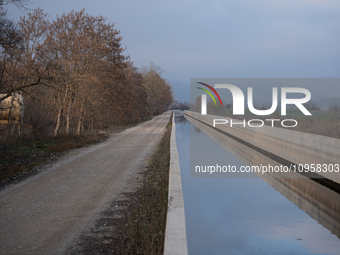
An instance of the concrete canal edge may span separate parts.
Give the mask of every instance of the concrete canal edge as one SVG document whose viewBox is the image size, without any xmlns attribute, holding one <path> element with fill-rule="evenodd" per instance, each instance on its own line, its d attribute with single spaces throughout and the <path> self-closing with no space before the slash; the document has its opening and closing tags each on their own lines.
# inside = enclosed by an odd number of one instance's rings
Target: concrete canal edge
<svg viewBox="0 0 340 255">
<path fill-rule="evenodd" d="M 180 255 L 184 255 L 188 254 L 186 231 L 185 218 L 184 203 L 182 189 L 180 167 L 179 163 L 179 159 L 176 142 L 175 129 L 175 116 L 173 112 L 171 139 L 170 137 L 170 160 L 169 183 L 168 208 L 166 226 L 165 235 L 164 254 L 168 255 L 169 254 L 173 255 L 177 254 Z"/>
<path fill-rule="evenodd" d="M 340 146 L 340 139 L 297 131 L 274 127 L 266 126 L 259 128 L 254 128 L 242 125 L 230 127 L 229 125 L 219 125 L 213 128 L 213 123 L 214 119 L 225 119 L 230 123 L 232 118 L 207 114 L 206 116 L 199 113 L 191 111 L 185 111 L 185 116 L 192 118 L 237 141 L 249 147 L 258 151 L 268 157 L 284 165 L 316 165 L 325 164 L 329 167 L 339 164 Z M 340 176 L 339 172 L 333 171 L 325 172 L 307 172 L 306 177 L 313 179 L 339 193 L 340 191 Z M 241 121 L 234 119 L 234 121 Z"/>
</svg>

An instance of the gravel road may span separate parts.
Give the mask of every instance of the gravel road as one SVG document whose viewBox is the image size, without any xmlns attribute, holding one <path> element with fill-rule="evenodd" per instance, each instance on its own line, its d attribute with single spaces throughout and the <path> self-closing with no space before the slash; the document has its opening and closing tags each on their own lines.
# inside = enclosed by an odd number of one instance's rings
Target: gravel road
<svg viewBox="0 0 340 255">
<path fill-rule="evenodd" d="M 160 140 L 171 115 L 169 111 L 135 127 L 128 129 L 121 133 L 114 135 L 103 143 L 73 151 L 63 158 L 37 175 L 21 183 L 3 190 L 0 194 L 0 254 L 64 254 L 67 249 L 86 229 L 91 227 L 100 214 L 127 186 L 132 185 L 136 175 L 145 169 L 149 158 Z"/>
</svg>

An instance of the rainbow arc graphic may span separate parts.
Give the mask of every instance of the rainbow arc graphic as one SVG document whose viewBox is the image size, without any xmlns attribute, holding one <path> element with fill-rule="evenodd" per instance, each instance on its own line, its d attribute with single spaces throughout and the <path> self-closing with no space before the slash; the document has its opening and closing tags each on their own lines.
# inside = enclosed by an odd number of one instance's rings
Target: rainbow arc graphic
<svg viewBox="0 0 340 255">
<path fill-rule="evenodd" d="M 218 98 L 221 105 L 222 107 L 222 102 L 220 97 L 219 95 L 214 88 L 207 84 L 200 82 L 196 82 L 198 83 L 205 86 L 211 90 L 217 97 Z M 215 104 L 216 107 L 217 105 L 216 101 L 215 99 L 211 92 L 209 90 L 199 87 L 197 87 L 197 88 L 202 90 L 206 92 L 213 100 Z"/>
</svg>

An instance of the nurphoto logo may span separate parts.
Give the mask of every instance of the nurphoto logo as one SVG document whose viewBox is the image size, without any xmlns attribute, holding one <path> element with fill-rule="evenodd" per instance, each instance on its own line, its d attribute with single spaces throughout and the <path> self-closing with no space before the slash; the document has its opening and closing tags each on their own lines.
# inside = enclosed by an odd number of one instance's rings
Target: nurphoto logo
<svg viewBox="0 0 340 255">
<path fill-rule="evenodd" d="M 311 92 L 307 89 L 299 87 L 281 87 L 280 93 L 281 97 L 281 115 L 284 116 L 287 114 L 287 105 L 294 105 L 306 116 L 310 116 L 312 115 L 303 104 L 308 102 L 311 98 Z M 245 99 L 244 94 L 238 86 L 230 84 L 215 84 L 214 87 L 202 82 L 196 82 L 210 89 L 217 97 L 222 107 L 222 101 L 219 95 L 215 89 L 227 89 L 231 92 L 233 101 L 233 115 L 245 115 L 245 110 L 244 103 Z M 278 87 L 272 87 L 272 106 L 268 109 L 255 109 L 253 101 L 253 87 L 247 87 L 247 105 L 250 112 L 255 115 L 262 116 L 273 114 L 277 110 L 278 104 Z M 270 122 L 273 128 L 275 121 L 280 121 L 282 127 L 295 127 L 299 123 L 294 119 L 286 119 L 282 120 L 278 119 L 252 119 L 247 121 L 248 127 L 262 127 L 265 121 Z M 199 89 L 207 93 L 205 94 L 201 94 L 201 115 L 207 115 L 207 95 L 208 94 L 212 99 L 216 107 L 217 105 L 216 100 L 211 92 L 205 88 L 197 87 Z M 246 122 L 245 118 L 242 122 L 236 122 L 232 120 L 228 121 L 227 119 L 213 119 L 213 127 L 230 122 L 230 126 L 237 125 L 241 125 L 246 126 Z M 288 93 L 292 93 L 302 95 L 302 98 L 288 98 Z M 294 122 L 288 126 L 287 122 Z"/>
</svg>

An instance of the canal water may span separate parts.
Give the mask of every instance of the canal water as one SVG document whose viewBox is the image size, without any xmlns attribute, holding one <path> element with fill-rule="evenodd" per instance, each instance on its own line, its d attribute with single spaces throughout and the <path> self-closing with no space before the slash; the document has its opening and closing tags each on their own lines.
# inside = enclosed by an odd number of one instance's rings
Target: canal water
<svg viewBox="0 0 340 255">
<path fill-rule="evenodd" d="M 243 163 L 183 117 L 175 117 L 176 127 L 176 140 L 179 156 L 184 200 L 187 237 L 189 254 L 309 254 L 340 254 L 340 195 L 308 179 L 280 180 L 266 178 L 190 178 L 190 137 L 203 147 L 207 144 L 209 148 L 217 147 L 214 151 L 224 151 L 224 160 L 238 166 Z M 206 158 L 213 158 L 215 155 L 209 155 L 209 151 L 204 151 Z"/>
</svg>

